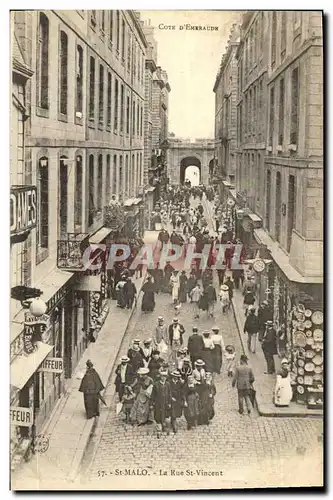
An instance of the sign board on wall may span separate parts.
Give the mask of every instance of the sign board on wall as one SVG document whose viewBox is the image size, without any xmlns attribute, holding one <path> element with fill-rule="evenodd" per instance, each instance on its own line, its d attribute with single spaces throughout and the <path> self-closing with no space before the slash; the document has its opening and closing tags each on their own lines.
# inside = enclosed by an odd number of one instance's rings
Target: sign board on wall
<svg viewBox="0 0 333 500">
<path fill-rule="evenodd" d="M 11 235 L 14 235 L 28 231 L 36 227 L 37 217 L 37 190 L 35 186 L 16 186 L 11 188 L 10 199 L 10 229 Z"/>
<path fill-rule="evenodd" d="M 42 364 L 38 371 L 42 372 L 55 373 L 59 374 L 63 372 L 63 367 L 64 369 L 63 363 L 63 359 L 61 358 L 46 358 Z"/>
<path fill-rule="evenodd" d="M 11 407 L 10 410 L 10 415 L 11 423 L 14 425 L 18 426 L 31 427 L 33 424 L 33 411 L 31 408 L 19 407 Z"/>
</svg>

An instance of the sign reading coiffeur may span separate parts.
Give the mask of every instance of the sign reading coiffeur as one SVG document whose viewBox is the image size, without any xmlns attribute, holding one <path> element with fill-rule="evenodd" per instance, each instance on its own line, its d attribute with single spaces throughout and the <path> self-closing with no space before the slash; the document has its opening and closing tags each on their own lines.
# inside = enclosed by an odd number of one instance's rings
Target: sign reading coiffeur
<svg viewBox="0 0 333 500">
<path fill-rule="evenodd" d="M 61 358 L 46 358 L 43 362 L 41 366 L 38 371 L 42 372 L 57 373 L 59 374 L 63 372 L 63 359 Z"/>
<path fill-rule="evenodd" d="M 10 230 L 12 235 L 28 231 L 36 227 L 37 217 L 37 190 L 35 186 L 16 186 L 11 188 L 10 199 Z"/>
<path fill-rule="evenodd" d="M 33 424 L 33 413 L 32 409 L 23 407 L 11 407 L 10 410 L 11 423 L 14 425 L 18 426 L 31 427 Z"/>
</svg>

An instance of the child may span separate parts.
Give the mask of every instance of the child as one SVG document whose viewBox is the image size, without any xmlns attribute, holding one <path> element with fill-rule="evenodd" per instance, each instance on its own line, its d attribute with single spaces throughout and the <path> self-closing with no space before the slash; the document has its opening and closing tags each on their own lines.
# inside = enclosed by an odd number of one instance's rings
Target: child
<svg viewBox="0 0 333 500">
<path fill-rule="evenodd" d="M 235 358 L 236 354 L 234 346 L 230 345 L 227 345 L 225 349 L 225 356 L 227 363 L 227 369 L 228 377 L 232 377 L 234 375 L 235 367 Z"/>
<path fill-rule="evenodd" d="M 122 409 L 121 414 L 126 423 L 129 423 L 130 419 L 130 414 L 134 403 L 135 395 L 131 387 L 127 385 L 124 389 L 124 392 L 122 400 L 123 405 Z"/>
</svg>

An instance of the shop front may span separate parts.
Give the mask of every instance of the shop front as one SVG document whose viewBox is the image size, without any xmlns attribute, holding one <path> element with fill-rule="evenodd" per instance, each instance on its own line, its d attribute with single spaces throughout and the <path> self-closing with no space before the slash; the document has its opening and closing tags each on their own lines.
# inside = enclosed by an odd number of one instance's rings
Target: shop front
<svg viewBox="0 0 333 500">
<path fill-rule="evenodd" d="M 154 186 L 150 186 L 145 189 L 144 206 L 144 229 L 145 229 L 149 230 L 150 228 L 151 215 L 154 210 L 154 194 L 155 188 Z"/>
<path fill-rule="evenodd" d="M 124 236 L 130 239 L 142 238 L 144 233 L 144 207 L 142 198 L 132 198 L 125 201 L 124 205 L 125 217 L 126 222 L 124 228 Z"/>
</svg>

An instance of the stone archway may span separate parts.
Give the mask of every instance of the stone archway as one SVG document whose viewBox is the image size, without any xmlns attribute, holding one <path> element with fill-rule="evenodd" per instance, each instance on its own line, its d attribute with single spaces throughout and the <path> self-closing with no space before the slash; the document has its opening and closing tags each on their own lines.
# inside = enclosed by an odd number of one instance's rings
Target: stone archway
<svg viewBox="0 0 333 500">
<path fill-rule="evenodd" d="M 199 180 L 199 185 L 201 181 L 201 174 L 202 176 L 201 169 L 201 162 L 197 157 L 193 156 L 189 156 L 184 158 L 183 158 L 180 163 L 180 184 L 184 184 L 185 178 L 186 169 L 191 166 L 193 166 L 198 167 L 199 171 L 199 175 L 200 179 Z"/>
</svg>

